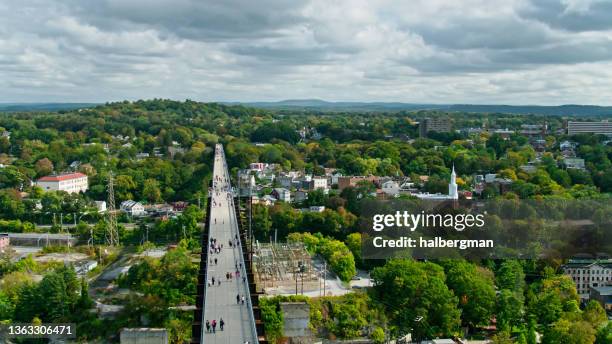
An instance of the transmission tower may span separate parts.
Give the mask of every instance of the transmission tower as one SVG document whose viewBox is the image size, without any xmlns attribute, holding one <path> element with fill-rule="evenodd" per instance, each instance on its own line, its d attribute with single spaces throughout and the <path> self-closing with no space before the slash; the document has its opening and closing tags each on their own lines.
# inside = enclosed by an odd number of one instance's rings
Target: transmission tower
<svg viewBox="0 0 612 344">
<path fill-rule="evenodd" d="M 116 214 L 114 194 L 113 174 L 112 171 L 109 173 L 108 188 L 108 205 L 107 209 L 108 219 L 108 225 L 106 235 L 106 241 L 109 246 L 114 246 L 119 244 L 119 240 L 118 236 Z"/>
</svg>

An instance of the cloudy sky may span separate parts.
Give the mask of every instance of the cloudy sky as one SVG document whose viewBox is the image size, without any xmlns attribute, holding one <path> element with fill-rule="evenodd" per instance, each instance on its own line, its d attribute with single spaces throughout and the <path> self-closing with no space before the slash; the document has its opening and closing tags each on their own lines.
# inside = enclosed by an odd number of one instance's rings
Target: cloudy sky
<svg viewBox="0 0 612 344">
<path fill-rule="evenodd" d="M 0 9 L 0 102 L 96 102 L 157 97 L 209 101 L 255 101 L 314 98 L 336 101 L 393 101 L 430 103 L 589 104 L 612 105 L 612 0 L 413 0 L 407 1 L 313 0 L 1 0 Z"/>
</svg>

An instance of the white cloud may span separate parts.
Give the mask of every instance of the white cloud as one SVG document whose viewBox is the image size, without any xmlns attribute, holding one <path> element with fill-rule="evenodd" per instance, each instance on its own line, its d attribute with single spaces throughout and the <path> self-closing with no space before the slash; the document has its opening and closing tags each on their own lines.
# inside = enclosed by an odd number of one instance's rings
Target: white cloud
<svg viewBox="0 0 612 344">
<path fill-rule="evenodd" d="M 496 0 L 348 1 L 300 1 L 264 0 L 260 1 L 140 0 L 101 0 L 93 2 L 74 0 L 9 0 L 0 4 L 0 72 L 0 101 L 102 101 L 159 97 L 205 100 L 277 100 L 291 98 L 319 98 L 331 100 L 466 103 L 548 104 L 583 103 L 612 104 L 612 25 L 601 13 L 611 2 L 600 0 Z"/>
</svg>

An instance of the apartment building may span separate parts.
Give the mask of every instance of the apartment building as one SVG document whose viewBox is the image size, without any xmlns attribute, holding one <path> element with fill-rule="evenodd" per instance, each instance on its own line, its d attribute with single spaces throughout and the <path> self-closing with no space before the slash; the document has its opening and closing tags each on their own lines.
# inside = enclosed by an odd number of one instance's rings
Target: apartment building
<svg viewBox="0 0 612 344">
<path fill-rule="evenodd" d="M 447 118 L 439 117 L 441 118 L 426 118 L 422 120 L 419 124 L 419 131 L 421 137 L 426 137 L 428 132 L 451 132 L 451 121 Z"/>
<path fill-rule="evenodd" d="M 603 286 L 612 285 L 612 259 L 571 259 L 568 263 L 562 266 L 562 269 L 565 274 L 571 277 L 575 284 L 578 293 L 581 299 L 589 299 L 590 288 L 594 288 Z"/>
</svg>

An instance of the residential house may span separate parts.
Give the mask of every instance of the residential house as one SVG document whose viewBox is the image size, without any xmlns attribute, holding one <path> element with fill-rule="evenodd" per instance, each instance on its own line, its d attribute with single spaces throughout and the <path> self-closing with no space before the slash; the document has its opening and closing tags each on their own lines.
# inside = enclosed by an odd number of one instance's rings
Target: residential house
<svg viewBox="0 0 612 344">
<path fill-rule="evenodd" d="M 297 203 L 305 201 L 308 197 L 308 192 L 304 190 L 298 190 L 294 193 L 293 202 Z"/>
<path fill-rule="evenodd" d="M 585 168 L 585 160 L 581 158 L 567 158 L 563 159 L 563 161 L 564 166 L 568 169 L 575 169 L 584 170 Z"/>
<path fill-rule="evenodd" d="M 275 188 L 271 193 L 277 200 L 289 203 L 291 200 L 291 191 L 285 188 Z"/>
<path fill-rule="evenodd" d="M 564 140 L 566 141 L 562 141 L 559 145 L 559 149 L 562 151 L 567 150 L 572 150 L 576 149 L 578 144 L 575 142 L 570 141 L 568 140 Z"/>
<path fill-rule="evenodd" d="M 321 189 L 325 191 L 329 190 L 328 189 L 328 181 L 327 177 L 312 177 L 309 184 L 309 190 L 316 190 Z"/>
<path fill-rule="evenodd" d="M 276 179 L 279 185 L 283 187 L 284 188 L 288 189 L 292 188 L 294 179 L 293 177 L 286 175 L 281 175 L 276 178 Z"/>
<path fill-rule="evenodd" d="M 94 201 L 94 203 L 99 214 L 100 213 L 106 212 L 107 208 L 107 204 L 106 201 Z"/>
<path fill-rule="evenodd" d="M 142 216 L 146 214 L 144 207 L 140 202 L 137 202 L 132 200 L 128 200 L 123 202 L 120 204 L 120 210 L 128 214 L 128 215 L 135 216 L 135 217 Z"/>
</svg>

